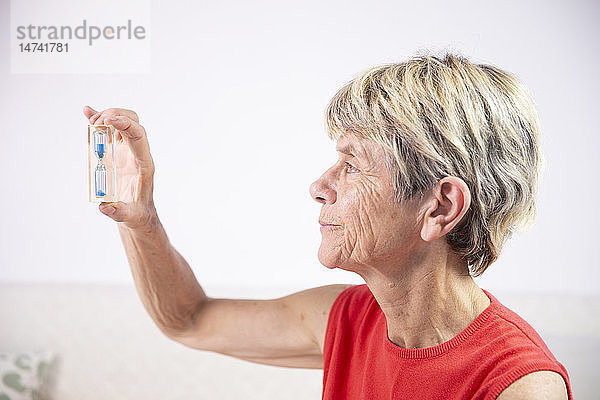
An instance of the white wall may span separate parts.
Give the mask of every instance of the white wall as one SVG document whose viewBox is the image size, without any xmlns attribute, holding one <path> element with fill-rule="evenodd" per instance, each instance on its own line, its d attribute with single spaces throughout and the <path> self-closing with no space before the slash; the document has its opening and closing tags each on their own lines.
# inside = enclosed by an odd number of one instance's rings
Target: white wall
<svg viewBox="0 0 600 400">
<path fill-rule="evenodd" d="M 0 116 L 3 128 L 0 134 L 0 281 L 132 283 L 130 272 L 115 224 L 87 202 L 86 120 L 80 111 L 85 103 L 100 109 L 117 106 L 135 109 L 147 129 L 156 168 L 155 202 L 173 245 L 185 256 L 203 285 L 271 285 L 307 287 L 339 282 L 362 283 L 359 277 L 345 271 L 329 270 L 320 264 L 316 255 L 320 240 L 317 219 L 321 206 L 310 198 L 309 186 L 335 159 L 334 143 L 327 139 L 324 129 L 324 106 L 337 89 L 363 69 L 385 62 L 402 61 L 424 50 L 460 52 L 476 62 L 492 63 L 517 75 L 534 92 L 543 125 L 543 147 L 549 164 L 540 190 L 538 220 L 530 231 L 512 240 L 497 263 L 478 282 L 489 290 L 557 291 L 600 294 L 597 249 L 600 203 L 597 117 L 599 84 L 598 4 L 592 1 L 536 2 L 504 1 L 500 7 L 473 1 L 362 1 L 296 2 L 260 1 L 152 2 L 150 33 L 152 61 L 151 74 L 11 74 L 9 66 L 9 1 L 1 1 Z M 39 1 L 39 7 L 48 7 L 51 3 Z"/>
</svg>

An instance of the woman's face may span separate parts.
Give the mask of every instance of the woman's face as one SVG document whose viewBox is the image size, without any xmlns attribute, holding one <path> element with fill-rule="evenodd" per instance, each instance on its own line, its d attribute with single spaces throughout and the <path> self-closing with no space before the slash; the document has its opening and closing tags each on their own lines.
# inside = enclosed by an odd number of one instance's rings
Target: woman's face
<svg viewBox="0 0 600 400">
<path fill-rule="evenodd" d="M 355 271 L 361 267 L 383 264 L 392 265 L 394 261 L 407 254 L 418 234 L 415 207 L 395 204 L 391 176 L 385 163 L 384 151 L 377 143 L 350 135 L 343 135 L 338 140 L 336 149 L 339 153 L 339 160 L 310 186 L 311 197 L 323 204 L 319 220 L 322 224 L 332 224 L 337 226 L 321 227 L 322 240 L 318 255 L 320 262 L 329 268 L 340 268 Z"/>
</svg>

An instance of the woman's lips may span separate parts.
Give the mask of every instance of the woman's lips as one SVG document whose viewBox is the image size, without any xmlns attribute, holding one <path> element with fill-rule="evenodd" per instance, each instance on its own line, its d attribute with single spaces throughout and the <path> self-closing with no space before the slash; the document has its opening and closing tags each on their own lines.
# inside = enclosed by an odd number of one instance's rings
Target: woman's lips
<svg viewBox="0 0 600 400">
<path fill-rule="evenodd" d="M 318 223 L 323 226 L 340 226 L 335 224 L 330 224 L 325 222 L 321 220 L 318 220 Z"/>
</svg>

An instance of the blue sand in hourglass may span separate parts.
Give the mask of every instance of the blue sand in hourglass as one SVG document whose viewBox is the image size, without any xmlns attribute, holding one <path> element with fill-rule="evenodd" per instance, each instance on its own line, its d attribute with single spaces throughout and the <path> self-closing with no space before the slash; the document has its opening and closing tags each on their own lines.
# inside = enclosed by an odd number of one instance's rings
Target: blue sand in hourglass
<svg viewBox="0 0 600 400">
<path fill-rule="evenodd" d="M 105 151 L 105 144 L 103 143 L 96 143 L 95 150 L 99 158 L 102 159 L 104 155 Z"/>
<path fill-rule="evenodd" d="M 106 150 L 105 146 L 106 144 L 106 135 L 103 131 L 99 130 L 98 130 L 94 132 L 94 149 L 99 159 L 102 160 Z"/>
<path fill-rule="evenodd" d="M 95 173 L 95 182 L 96 196 L 99 197 L 105 196 L 107 191 L 107 170 L 103 164 L 99 164 L 96 168 Z"/>
</svg>

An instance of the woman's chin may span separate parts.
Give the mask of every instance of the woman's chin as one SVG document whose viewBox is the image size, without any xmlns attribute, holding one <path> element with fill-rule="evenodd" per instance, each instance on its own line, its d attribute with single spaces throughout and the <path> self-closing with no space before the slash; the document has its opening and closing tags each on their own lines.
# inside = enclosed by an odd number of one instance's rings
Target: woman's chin
<svg viewBox="0 0 600 400">
<path fill-rule="evenodd" d="M 325 249 L 323 249 L 323 244 L 319 250 L 318 257 L 318 258 L 321 264 L 329 269 L 334 269 L 338 267 L 339 261 L 338 256 L 336 255 L 331 254 Z"/>
</svg>

